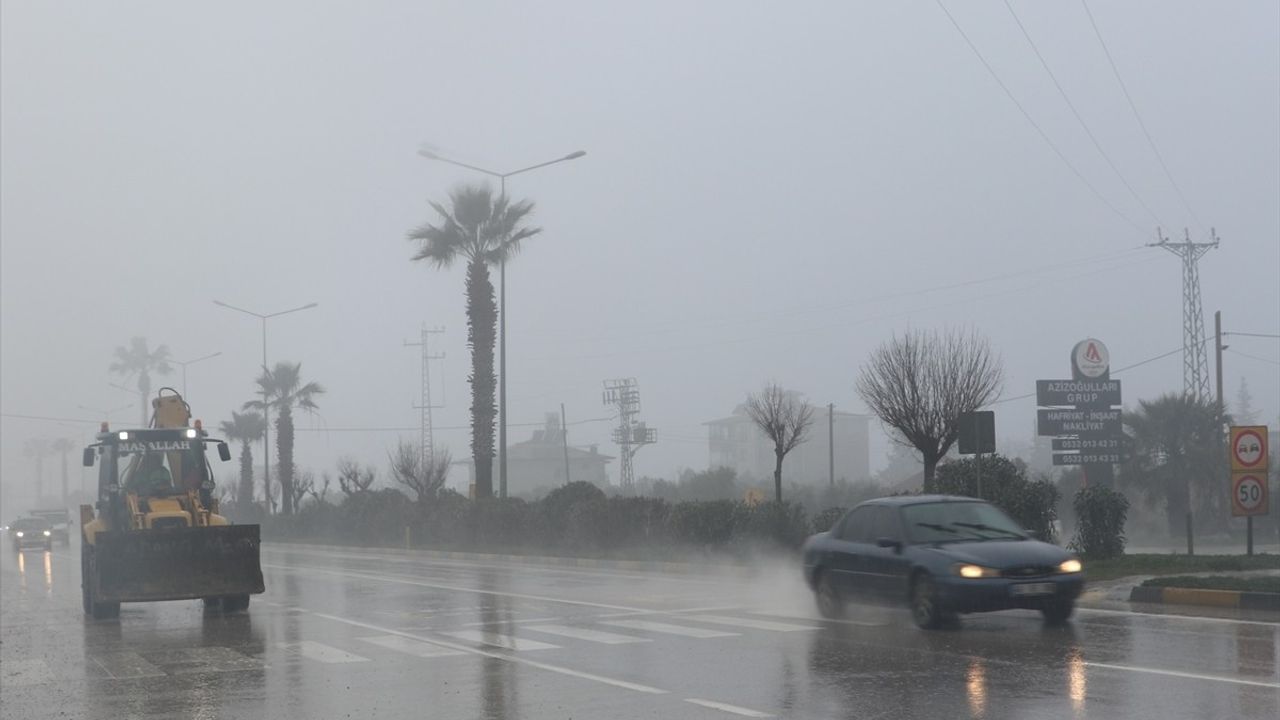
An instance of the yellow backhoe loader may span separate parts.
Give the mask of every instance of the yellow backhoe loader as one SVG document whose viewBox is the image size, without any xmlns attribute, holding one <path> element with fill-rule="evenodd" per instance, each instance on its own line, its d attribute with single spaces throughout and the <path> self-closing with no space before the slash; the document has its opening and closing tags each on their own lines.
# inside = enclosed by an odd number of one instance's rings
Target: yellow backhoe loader
<svg viewBox="0 0 1280 720">
<path fill-rule="evenodd" d="M 85 448 L 83 462 L 88 467 L 99 465 L 97 504 L 80 506 L 83 611 L 98 620 L 118 616 L 120 603 L 202 598 L 206 605 L 230 612 L 248 609 L 250 595 L 265 591 L 260 562 L 260 526 L 233 524 L 219 513 L 211 467 L 205 457 L 206 445 L 215 445 L 221 462 L 231 459 L 227 442 L 208 437 L 198 419 L 192 427 L 190 408 L 177 392 L 164 387 L 153 401 L 151 428 L 112 430 L 104 423 L 95 443 Z"/>
</svg>

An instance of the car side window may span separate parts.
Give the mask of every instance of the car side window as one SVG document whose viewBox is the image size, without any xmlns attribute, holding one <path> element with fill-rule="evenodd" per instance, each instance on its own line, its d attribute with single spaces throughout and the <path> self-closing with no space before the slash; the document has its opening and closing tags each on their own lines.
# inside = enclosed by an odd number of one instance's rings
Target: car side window
<svg viewBox="0 0 1280 720">
<path fill-rule="evenodd" d="M 902 534 L 899 523 L 897 510 L 893 507 L 877 506 L 875 510 L 874 519 L 872 523 L 872 536 L 869 542 L 875 542 L 880 538 L 886 538 L 898 541 L 902 541 Z"/>
<path fill-rule="evenodd" d="M 857 542 L 864 543 L 869 541 L 871 526 L 874 518 L 873 511 L 875 510 L 874 506 L 857 508 L 849 514 L 839 528 L 838 539 L 850 542 Z"/>
</svg>

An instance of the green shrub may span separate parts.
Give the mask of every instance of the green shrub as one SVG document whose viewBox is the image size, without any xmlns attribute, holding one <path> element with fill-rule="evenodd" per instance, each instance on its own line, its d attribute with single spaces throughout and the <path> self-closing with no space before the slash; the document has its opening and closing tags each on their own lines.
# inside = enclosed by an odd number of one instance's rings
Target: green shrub
<svg viewBox="0 0 1280 720">
<path fill-rule="evenodd" d="M 753 545 L 778 546 L 785 548 L 798 548 L 810 534 L 810 525 L 807 515 L 799 504 L 784 502 L 766 502 L 753 505 L 742 504 L 737 508 L 734 532 L 734 540 L 740 543 L 745 542 L 749 546 Z"/>
<path fill-rule="evenodd" d="M 835 523 L 848 511 L 848 508 L 838 506 L 826 508 L 814 515 L 812 521 L 812 532 L 817 533 L 826 532 L 834 527 Z"/>
<path fill-rule="evenodd" d="M 739 508 L 746 503 L 730 500 L 719 500 L 703 502 L 688 502 L 678 503 L 672 506 L 668 524 L 673 541 L 700 546 L 722 546 L 730 542 L 733 537 Z"/>
<path fill-rule="evenodd" d="M 1075 497 L 1073 506 L 1077 519 L 1075 535 L 1070 544 L 1072 549 L 1091 559 L 1106 559 L 1123 555 L 1125 542 L 1124 527 L 1130 502 L 1121 493 L 1098 485 L 1082 487 Z"/>
</svg>

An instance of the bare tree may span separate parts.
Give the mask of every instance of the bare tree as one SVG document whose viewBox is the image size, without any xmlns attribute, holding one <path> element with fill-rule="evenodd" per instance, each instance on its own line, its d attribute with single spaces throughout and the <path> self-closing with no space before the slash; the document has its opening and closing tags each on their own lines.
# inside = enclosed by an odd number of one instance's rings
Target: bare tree
<svg viewBox="0 0 1280 720">
<path fill-rule="evenodd" d="M 419 504 L 424 504 L 435 498 L 446 481 L 451 460 L 448 450 L 437 451 L 429 462 L 424 462 L 418 447 L 411 442 L 401 441 L 389 455 L 390 470 L 395 481 L 413 491 Z"/>
<path fill-rule="evenodd" d="M 807 439 L 808 431 L 813 421 L 814 408 L 794 393 L 786 391 L 775 383 L 770 383 L 760 393 L 749 396 L 746 405 L 746 411 L 752 420 L 774 444 L 775 464 L 774 478 L 775 484 L 775 501 L 782 502 L 782 467 L 784 456 Z"/>
<path fill-rule="evenodd" d="M 337 464 L 337 468 L 339 488 L 344 495 L 349 497 L 357 493 L 367 491 L 376 480 L 376 469 L 371 466 L 366 468 L 350 458 L 341 458 Z"/>
<path fill-rule="evenodd" d="M 858 394 L 884 424 L 897 431 L 899 440 L 921 452 L 924 468 L 923 491 L 933 492 L 936 466 L 957 439 L 959 417 L 989 404 L 1000 392 L 1003 374 L 1001 359 L 993 351 L 988 340 L 974 333 L 916 331 L 895 337 L 876 350 L 863 368 L 857 382 Z"/>
<path fill-rule="evenodd" d="M 292 503 L 291 507 L 295 509 L 299 508 L 301 501 L 309 494 L 315 494 L 315 473 L 309 470 L 304 470 L 296 477 L 290 487 L 290 492 Z"/>
</svg>

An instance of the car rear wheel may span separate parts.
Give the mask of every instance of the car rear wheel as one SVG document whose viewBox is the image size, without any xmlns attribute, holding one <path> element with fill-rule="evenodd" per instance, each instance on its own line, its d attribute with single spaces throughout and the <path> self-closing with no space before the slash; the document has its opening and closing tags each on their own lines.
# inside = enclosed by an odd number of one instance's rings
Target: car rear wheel
<svg viewBox="0 0 1280 720">
<path fill-rule="evenodd" d="M 815 599 L 821 616 L 828 619 L 838 619 L 843 617 L 845 613 L 845 602 L 831 580 L 829 573 L 824 572 L 819 575 L 815 593 Z"/>
<path fill-rule="evenodd" d="M 1046 623 L 1052 625 L 1060 625 L 1065 623 L 1069 619 L 1073 612 L 1074 608 L 1074 601 L 1070 600 L 1052 600 L 1040 609 Z"/>
<path fill-rule="evenodd" d="M 942 605 L 935 583 L 929 575 L 921 573 L 916 578 L 912 586 L 911 597 L 911 611 L 913 622 L 923 629 L 935 629 L 942 626 L 953 617 Z"/>
</svg>

